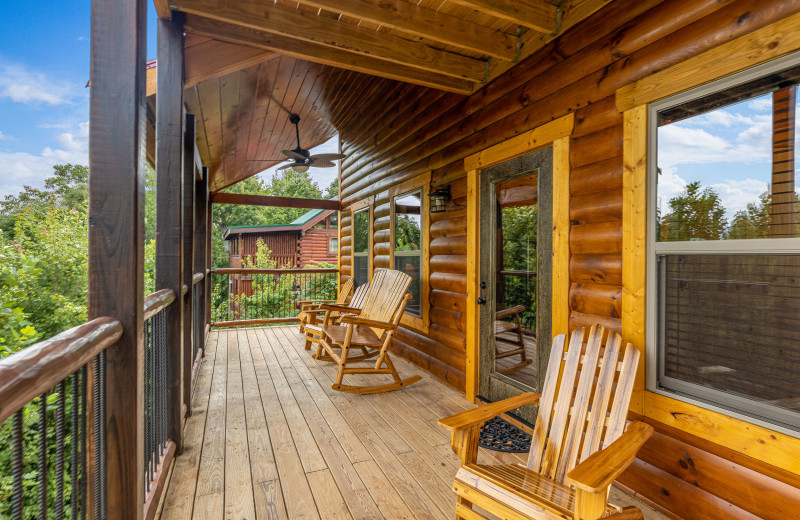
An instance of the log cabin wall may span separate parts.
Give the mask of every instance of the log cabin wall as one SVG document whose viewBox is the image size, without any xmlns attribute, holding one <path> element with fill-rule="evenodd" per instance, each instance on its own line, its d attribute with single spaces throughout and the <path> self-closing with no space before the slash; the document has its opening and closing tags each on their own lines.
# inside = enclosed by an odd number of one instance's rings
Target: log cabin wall
<svg viewBox="0 0 800 520">
<path fill-rule="evenodd" d="M 570 145 L 569 328 L 597 323 L 621 331 L 623 166 L 623 117 L 614 104 L 616 89 L 800 11 L 799 1 L 765 0 L 616 0 L 468 98 L 418 87 L 403 87 L 402 96 L 366 97 L 352 101 L 353 116 L 338 124 L 343 150 L 348 157 L 342 162 L 340 195 L 343 202 L 341 270 L 342 280 L 351 275 L 350 206 L 373 197 L 373 267 L 388 267 L 388 188 L 432 170 L 432 187 L 449 184 L 453 195 L 446 212 L 430 215 L 430 330 L 425 334 L 402 326 L 392 349 L 461 389 L 465 387 L 466 233 L 464 158 L 574 111 L 575 123 Z M 722 446 L 723 441 L 711 442 L 658 422 L 659 431 L 622 482 L 655 503 L 685 518 L 787 518 L 800 510 L 799 478 L 795 473 Z M 737 475 L 735 479 L 719 478 L 724 471 Z"/>
<path fill-rule="evenodd" d="M 335 229 L 308 229 L 299 238 L 297 245 L 297 256 L 298 262 L 297 267 L 301 268 L 314 261 L 322 261 L 335 264 L 337 260 L 337 251 L 331 252 L 329 248 L 329 239 L 338 237 L 338 231 Z"/>
</svg>

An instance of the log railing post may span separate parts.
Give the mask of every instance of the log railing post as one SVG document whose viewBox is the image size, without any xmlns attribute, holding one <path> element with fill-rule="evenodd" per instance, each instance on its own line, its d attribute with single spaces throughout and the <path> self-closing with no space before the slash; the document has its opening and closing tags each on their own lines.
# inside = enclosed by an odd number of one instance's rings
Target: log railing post
<svg viewBox="0 0 800 520">
<path fill-rule="evenodd" d="M 182 291 L 182 263 L 181 231 L 182 221 L 183 111 L 183 84 L 184 80 L 183 57 L 183 28 L 176 15 L 173 20 L 159 19 L 157 23 L 158 56 L 156 110 L 156 249 L 156 290 L 171 289 L 179 296 Z M 182 331 L 183 310 L 180 297 L 165 309 L 167 356 L 167 403 L 168 437 L 175 442 L 178 454 L 183 452 L 182 431 L 183 400 L 181 383 L 183 366 Z"/>
<path fill-rule="evenodd" d="M 206 302 L 204 326 L 205 330 L 209 330 L 211 322 L 211 308 L 213 297 L 212 277 L 210 271 L 212 267 L 212 236 L 213 230 L 212 211 L 211 194 L 209 190 L 209 179 L 210 172 L 208 168 L 204 168 L 203 176 L 207 179 L 206 186 L 206 234 L 205 238 L 206 244 L 206 258 L 205 263 L 207 276 L 205 280 Z"/>
<path fill-rule="evenodd" d="M 191 376 L 194 359 L 193 352 L 193 340 L 192 336 L 193 324 L 192 306 L 193 302 L 193 277 L 194 197 L 194 190 L 195 182 L 194 177 L 195 117 L 190 114 L 185 114 L 185 119 L 183 147 L 183 188 L 182 261 L 183 265 L 182 278 L 182 285 L 188 290 L 183 296 L 183 354 L 184 358 L 182 383 L 183 387 L 183 404 L 186 409 L 185 416 L 191 415 L 191 393 L 192 385 Z"/>
<path fill-rule="evenodd" d="M 105 425 L 105 434 L 99 441 L 98 459 L 93 459 L 89 468 L 91 481 L 98 476 L 100 494 L 91 518 L 142 519 L 144 502 L 143 369 L 143 264 L 145 169 L 146 99 L 146 29 L 147 7 L 145 0 L 94 0 L 91 11 L 91 65 L 89 181 L 89 243 L 88 320 L 108 316 L 119 321 L 123 329 L 120 339 L 99 356 L 97 383 L 103 386 L 92 405 L 98 413 L 93 415 Z"/>
<path fill-rule="evenodd" d="M 206 274 L 206 221 L 208 182 L 206 169 L 199 165 L 195 165 L 203 177 L 195 182 L 195 222 L 194 245 L 194 272 Z M 194 302 L 199 307 L 194 310 L 195 330 L 197 335 L 198 351 L 204 351 L 205 345 L 205 336 L 206 282 L 205 278 L 195 286 L 199 294 Z"/>
</svg>

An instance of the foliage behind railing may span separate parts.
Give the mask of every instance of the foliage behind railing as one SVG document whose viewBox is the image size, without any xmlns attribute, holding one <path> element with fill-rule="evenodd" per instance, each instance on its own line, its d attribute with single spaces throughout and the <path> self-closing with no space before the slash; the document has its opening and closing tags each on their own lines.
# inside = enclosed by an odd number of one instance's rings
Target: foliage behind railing
<svg viewBox="0 0 800 520">
<path fill-rule="evenodd" d="M 536 271 L 503 270 L 499 273 L 502 278 L 502 285 L 504 293 L 501 297 L 504 302 L 503 308 L 509 308 L 518 305 L 524 306 L 526 310 L 520 314 L 523 328 L 532 331 L 536 331 L 536 292 L 537 282 Z"/>
<path fill-rule="evenodd" d="M 337 268 L 303 269 L 254 269 L 217 269 L 212 271 L 215 297 L 212 308 L 212 322 L 218 324 L 238 321 L 269 320 L 286 320 L 296 318 L 300 310 L 298 302 L 304 300 L 335 299 L 337 294 Z"/>
</svg>

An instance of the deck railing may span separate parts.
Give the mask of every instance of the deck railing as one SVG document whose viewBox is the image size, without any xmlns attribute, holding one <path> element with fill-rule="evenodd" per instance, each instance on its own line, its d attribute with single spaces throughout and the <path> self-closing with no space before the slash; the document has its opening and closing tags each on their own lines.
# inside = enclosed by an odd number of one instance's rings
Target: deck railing
<svg viewBox="0 0 800 520">
<path fill-rule="evenodd" d="M 337 294 L 337 268 L 301 269 L 221 268 L 212 270 L 212 326 L 219 327 L 262 325 L 297 322 L 300 309 L 299 301 L 318 299 L 335 299 Z"/>
<path fill-rule="evenodd" d="M 122 336 L 122 324 L 111 318 L 98 318 L 31 346 L 0 361 L 0 439 L 11 444 L 11 461 L 0 461 L 0 479 L 11 479 L 11 494 L 0 505 L 0 517 L 18 520 L 25 518 L 63 518 L 69 513 L 70 518 L 106 518 L 105 469 L 106 465 L 104 404 L 105 400 L 105 350 Z"/>
<path fill-rule="evenodd" d="M 502 308 L 509 308 L 518 305 L 524 306 L 527 309 L 521 313 L 522 327 L 528 331 L 535 331 L 536 323 L 536 300 L 537 272 L 525 270 L 500 270 L 498 280 L 498 295 L 502 296 L 502 301 L 497 303 L 502 304 Z"/>
</svg>

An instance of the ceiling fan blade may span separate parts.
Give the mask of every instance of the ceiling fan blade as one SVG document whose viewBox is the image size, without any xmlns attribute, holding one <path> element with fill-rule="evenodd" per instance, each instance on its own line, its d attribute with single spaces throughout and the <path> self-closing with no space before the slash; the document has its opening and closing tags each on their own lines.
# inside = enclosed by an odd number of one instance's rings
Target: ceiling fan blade
<svg viewBox="0 0 800 520">
<path fill-rule="evenodd" d="M 310 158 L 323 161 L 331 161 L 343 159 L 347 156 L 343 154 L 323 153 L 321 154 L 315 154 L 310 156 Z"/>
<path fill-rule="evenodd" d="M 294 167 L 297 164 L 295 163 L 290 163 L 286 164 L 277 168 L 277 170 L 283 170 Z"/>
<path fill-rule="evenodd" d="M 304 165 L 292 165 L 294 170 L 295 171 L 301 173 L 305 172 L 310 168 L 308 167 L 310 166 L 302 164 Z"/>
<path fill-rule="evenodd" d="M 328 161 L 311 161 L 310 166 L 317 168 L 322 168 L 335 167 L 336 165 L 335 163 Z"/>
<path fill-rule="evenodd" d="M 288 157 L 295 160 L 302 161 L 306 160 L 306 156 L 294 150 L 282 150 L 282 153 Z"/>
</svg>

